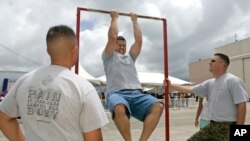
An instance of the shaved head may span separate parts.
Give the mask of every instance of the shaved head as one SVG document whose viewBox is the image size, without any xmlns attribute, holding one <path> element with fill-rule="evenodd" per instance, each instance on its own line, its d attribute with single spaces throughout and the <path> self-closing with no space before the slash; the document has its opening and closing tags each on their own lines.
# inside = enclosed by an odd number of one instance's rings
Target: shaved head
<svg viewBox="0 0 250 141">
<path fill-rule="evenodd" d="M 49 55 L 50 55 L 52 63 L 53 65 L 53 62 L 62 62 L 66 60 L 66 61 L 70 58 L 72 58 L 72 52 L 73 48 L 75 50 L 77 46 L 77 42 L 75 33 L 74 32 L 70 27 L 63 25 L 57 25 L 59 26 L 54 26 L 49 29 L 46 37 L 47 49 Z"/>
<path fill-rule="evenodd" d="M 69 53 L 69 52 L 72 48 L 71 44 L 74 44 L 71 42 L 76 42 L 76 37 L 74 31 L 70 28 L 64 25 L 58 25 L 60 26 L 55 26 L 50 28 L 48 32 L 46 37 L 47 47 L 48 47 L 47 50 L 52 59 L 63 57 Z"/>
<path fill-rule="evenodd" d="M 60 26 L 55 26 L 50 28 L 48 32 L 46 37 L 47 45 L 48 45 L 53 42 L 61 38 L 61 37 L 76 38 L 74 31 L 70 28 L 64 25 L 58 25 Z"/>
</svg>

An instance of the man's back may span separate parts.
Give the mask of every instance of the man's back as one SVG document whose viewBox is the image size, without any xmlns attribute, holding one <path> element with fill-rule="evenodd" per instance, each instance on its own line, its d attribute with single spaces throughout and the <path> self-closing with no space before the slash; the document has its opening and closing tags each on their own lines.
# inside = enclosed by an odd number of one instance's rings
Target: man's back
<svg viewBox="0 0 250 141">
<path fill-rule="evenodd" d="M 15 97 L 14 99 L 6 100 L 5 106 L 0 108 L 1 110 L 13 116 L 20 116 L 24 126 L 26 138 L 29 141 L 45 141 L 53 140 L 68 141 L 83 140 L 83 132 L 88 132 L 106 124 L 108 121 L 95 89 L 89 82 L 79 77 L 73 73 L 67 68 L 55 65 L 50 65 L 28 74 L 21 78 L 10 92 L 9 94 Z"/>
</svg>

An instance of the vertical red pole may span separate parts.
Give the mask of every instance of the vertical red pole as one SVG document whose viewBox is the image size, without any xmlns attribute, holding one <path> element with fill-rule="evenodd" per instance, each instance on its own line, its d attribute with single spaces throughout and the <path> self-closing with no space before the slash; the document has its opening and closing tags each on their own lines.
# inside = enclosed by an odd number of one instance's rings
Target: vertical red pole
<svg viewBox="0 0 250 141">
<path fill-rule="evenodd" d="M 168 53 L 167 36 L 167 26 L 166 19 L 164 19 L 163 22 L 163 38 L 164 44 L 163 42 L 164 46 L 164 68 L 165 78 L 168 78 Z M 166 141 L 170 141 L 169 126 L 169 97 L 168 95 L 169 91 L 168 87 L 165 87 L 165 127 Z"/>
<path fill-rule="evenodd" d="M 80 43 L 80 15 L 81 9 L 79 8 L 77 8 L 77 16 L 76 20 L 77 18 L 76 25 L 76 34 L 78 49 L 78 57 L 77 61 L 75 65 L 75 73 L 78 74 L 79 66 L 79 54 L 80 50 L 79 52 L 80 46 L 79 47 Z"/>
</svg>

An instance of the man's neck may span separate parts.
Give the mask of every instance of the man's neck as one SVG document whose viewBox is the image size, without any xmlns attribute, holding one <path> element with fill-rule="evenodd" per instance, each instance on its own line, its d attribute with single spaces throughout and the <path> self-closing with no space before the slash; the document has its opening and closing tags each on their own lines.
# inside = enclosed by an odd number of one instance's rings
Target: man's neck
<svg viewBox="0 0 250 141">
<path fill-rule="evenodd" d="M 217 79 L 226 73 L 227 72 L 221 72 L 217 74 L 214 74 L 214 78 Z"/>
<path fill-rule="evenodd" d="M 63 62 L 58 61 L 55 61 L 51 62 L 51 65 L 56 65 L 68 68 L 68 69 L 72 69 L 70 68 L 72 67 L 67 64 Z"/>
</svg>

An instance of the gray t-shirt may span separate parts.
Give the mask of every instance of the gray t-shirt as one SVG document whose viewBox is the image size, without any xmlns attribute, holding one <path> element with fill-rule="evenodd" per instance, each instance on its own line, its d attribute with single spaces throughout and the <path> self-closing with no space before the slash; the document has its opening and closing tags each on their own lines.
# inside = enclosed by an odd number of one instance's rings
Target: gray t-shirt
<svg viewBox="0 0 250 141">
<path fill-rule="evenodd" d="M 131 89 L 141 89 L 141 85 L 139 80 L 135 66 L 135 62 L 136 58 L 133 58 L 130 54 L 128 55 L 123 55 L 115 52 L 111 55 L 106 54 L 108 53 L 103 52 L 102 58 L 103 60 L 104 68 L 106 76 L 107 82 L 106 93 L 110 93 L 109 92 L 114 90 Z"/>
<path fill-rule="evenodd" d="M 248 99 L 248 95 L 246 91 L 246 87 L 242 80 L 235 76 L 235 75 L 228 73 L 227 73 L 216 79 L 210 79 L 200 84 L 194 86 L 192 89 L 194 93 L 200 96 L 208 96 L 208 105 L 210 112 L 210 120 L 219 121 L 236 121 L 236 115 L 237 113 L 236 108 L 236 104 L 238 104 L 242 102 L 246 102 Z"/>
<path fill-rule="evenodd" d="M 25 133 L 25 137 L 27 141 L 76 141 L 83 140 L 83 132 L 88 132 L 102 127 L 109 122 L 108 120 L 98 95 L 94 87 L 89 82 L 73 73 L 67 68 L 54 65 L 49 65 L 37 70 L 30 72 L 19 79 L 1 103 L 0 108 L 1 111 L 12 117 L 16 117 L 21 116 L 22 121 Z"/>
</svg>

